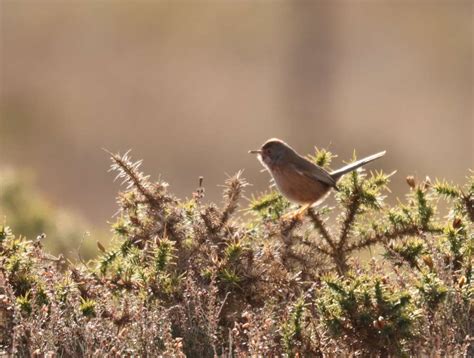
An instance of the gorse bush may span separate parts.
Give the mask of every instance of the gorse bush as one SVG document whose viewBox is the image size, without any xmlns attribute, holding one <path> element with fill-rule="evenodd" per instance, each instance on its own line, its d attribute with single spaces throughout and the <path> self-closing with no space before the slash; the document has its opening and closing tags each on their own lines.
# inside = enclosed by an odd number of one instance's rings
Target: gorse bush
<svg viewBox="0 0 474 358">
<path fill-rule="evenodd" d="M 33 238 L 42 233 L 47 233 L 48 238 L 45 242 L 45 249 L 54 254 L 62 253 L 67 257 L 73 257 L 72 251 L 76 251 L 79 246 L 82 258 L 94 258 L 95 247 L 85 240 L 83 245 L 78 244 L 87 236 L 87 225 L 79 218 L 63 208 L 59 210 L 49 203 L 47 199 L 40 195 L 33 179 L 27 172 L 18 172 L 11 170 L 0 170 L 0 222 L 4 223 L 4 217 L 8 218 L 8 225 L 18 235 Z"/>
<path fill-rule="evenodd" d="M 474 244 L 474 176 L 472 171 L 464 187 L 444 182 L 417 181 L 408 176 L 409 192 L 405 201 L 392 208 L 383 203 L 391 176 L 381 172 L 370 174 L 360 171 L 348 174 L 340 181 L 334 208 L 324 206 L 310 209 L 303 221 L 281 218 L 291 205 L 277 193 L 271 192 L 252 197 L 244 216 L 236 214 L 247 183 L 240 172 L 225 181 L 222 205 L 203 203 L 204 190 L 201 184 L 190 200 L 179 200 L 168 191 L 167 184 L 161 180 L 154 182 L 140 171 L 140 162 L 132 162 L 131 157 L 112 154 L 112 169 L 123 182 L 125 190 L 118 195 L 119 214 L 112 228 L 115 238 L 109 249 L 98 243 L 99 258 L 87 264 L 77 264 L 45 254 L 41 237 L 31 241 L 15 236 L 6 225 L 0 228 L 0 286 L 1 344 L 5 353 L 20 356 L 52 353 L 67 357 L 115 355 L 212 357 L 259 356 L 346 356 L 352 354 L 367 356 L 468 356 L 473 354 L 474 318 L 473 250 Z M 359 251 L 373 246 L 383 253 L 364 264 L 357 261 Z M 332 154 L 321 149 L 310 159 L 328 168 Z M 437 212 L 441 199 L 450 209 L 447 215 Z"/>
</svg>

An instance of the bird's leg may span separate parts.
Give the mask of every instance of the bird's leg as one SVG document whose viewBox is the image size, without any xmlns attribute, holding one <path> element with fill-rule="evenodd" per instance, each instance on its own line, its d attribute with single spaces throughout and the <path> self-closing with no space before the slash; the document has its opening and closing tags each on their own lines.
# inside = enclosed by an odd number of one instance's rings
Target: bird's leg
<svg viewBox="0 0 474 358">
<path fill-rule="evenodd" d="M 293 220 L 302 221 L 306 212 L 311 205 L 312 204 L 305 204 L 298 209 L 287 213 L 282 216 L 283 219 L 286 220 Z"/>
</svg>

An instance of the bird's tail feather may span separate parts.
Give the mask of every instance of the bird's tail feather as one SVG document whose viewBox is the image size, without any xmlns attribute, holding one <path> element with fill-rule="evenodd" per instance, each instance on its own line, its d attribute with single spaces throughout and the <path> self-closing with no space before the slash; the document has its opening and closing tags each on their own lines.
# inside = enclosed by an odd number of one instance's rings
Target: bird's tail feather
<svg viewBox="0 0 474 358">
<path fill-rule="evenodd" d="M 386 151 L 382 151 L 382 152 L 377 153 L 349 164 L 341 168 L 336 170 L 329 174 L 335 179 L 336 180 L 337 180 L 345 174 L 349 172 L 353 171 L 360 167 L 377 159 L 385 155 Z"/>
</svg>

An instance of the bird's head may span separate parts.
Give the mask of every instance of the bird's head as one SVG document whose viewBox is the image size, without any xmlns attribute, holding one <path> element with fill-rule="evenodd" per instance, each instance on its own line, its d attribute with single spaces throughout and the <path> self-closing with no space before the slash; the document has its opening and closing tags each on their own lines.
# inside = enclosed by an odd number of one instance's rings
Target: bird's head
<svg viewBox="0 0 474 358">
<path fill-rule="evenodd" d="M 262 145 L 260 149 L 256 150 L 250 150 L 248 153 L 257 154 L 259 159 L 262 163 L 262 164 L 271 169 L 276 166 L 280 165 L 285 162 L 285 160 L 295 153 L 295 152 L 288 144 L 281 140 L 276 138 L 273 138 L 268 140 Z"/>
</svg>

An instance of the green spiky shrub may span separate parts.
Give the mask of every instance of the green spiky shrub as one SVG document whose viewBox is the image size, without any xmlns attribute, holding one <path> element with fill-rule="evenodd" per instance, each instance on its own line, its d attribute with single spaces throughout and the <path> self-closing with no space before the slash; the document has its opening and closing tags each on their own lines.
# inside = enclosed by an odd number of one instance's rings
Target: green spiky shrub
<svg viewBox="0 0 474 358">
<path fill-rule="evenodd" d="M 92 241 L 83 239 L 88 237 L 88 233 L 92 228 L 76 215 L 64 209 L 59 210 L 40 193 L 31 175 L 26 172 L 10 170 L 0 170 L 0 222 L 3 223 L 5 219 L 17 235 L 24 236 L 31 240 L 44 233 L 48 235 L 44 243 L 48 251 L 54 254 L 62 254 L 69 258 L 75 258 L 80 242 L 84 242 L 80 248 L 80 255 L 86 259 L 92 258 L 95 254 L 95 246 Z M 103 240 L 103 233 L 94 231 L 94 238 Z"/>
<path fill-rule="evenodd" d="M 115 238 L 107 248 L 99 245 L 99 258 L 86 264 L 70 262 L 46 253 L 40 241 L 17 237 L 4 225 L 0 231 L 0 308 L 3 352 L 22 356 L 53 353 L 64 356 L 82 356 L 110 354 L 148 356 L 345 356 L 352 355 L 375 356 L 459 356 L 472 354 L 474 288 L 472 277 L 474 176 L 470 175 L 467 185 L 462 187 L 444 182 L 417 181 L 408 177 L 409 191 L 406 200 L 392 208 L 384 203 L 391 175 L 359 171 L 347 175 L 340 181 L 334 208 L 324 207 L 309 209 L 304 221 L 283 219 L 282 214 L 291 209 L 288 202 L 275 192 L 253 197 L 243 215 L 236 215 L 242 194 L 247 185 L 240 172 L 225 181 L 222 205 L 204 202 L 204 190 L 201 185 L 190 199 L 180 200 L 171 194 L 163 180 L 151 181 L 128 156 L 111 155 L 114 170 L 126 187 L 118 196 L 119 214 L 112 226 Z M 367 263 L 358 262 L 359 251 L 375 246 L 380 253 Z M 328 151 L 317 151 L 311 159 L 328 168 L 332 156 Z M 437 208 L 442 201 L 450 211 L 445 213 Z"/>
</svg>

